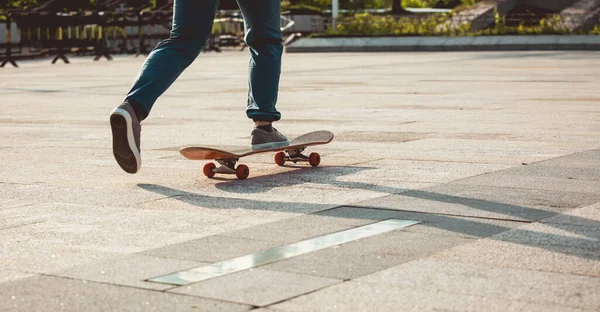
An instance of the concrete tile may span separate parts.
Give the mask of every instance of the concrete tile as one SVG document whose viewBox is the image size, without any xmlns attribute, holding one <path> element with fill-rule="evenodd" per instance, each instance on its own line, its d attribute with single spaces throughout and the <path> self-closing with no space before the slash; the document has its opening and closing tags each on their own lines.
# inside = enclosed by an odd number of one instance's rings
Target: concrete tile
<svg viewBox="0 0 600 312">
<path fill-rule="evenodd" d="M 255 240 L 275 242 L 283 245 L 350 229 L 362 225 L 373 223 L 375 222 L 371 220 L 355 220 L 351 225 L 342 219 L 338 218 L 312 214 L 305 215 L 273 222 L 236 231 L 231 231 L 223 234 L 223 236 Z"/>
<path fill-rule="evenodd" d="M 592 227 L 566 224 L 557 224 L 547 223 L 543 224 L 535 223 L 513 230 L 502 233 L 493 237 L 493 239 L 525 245 L 539 247 L 551 251 L 574 255 L 595 260 L 600 260 L 600 229 L 600 222 L 592 221 L 597 225 Z"/>
<path fill-rule="evenodd" d="M 498 298 L 484 298 L 476 296 L 458 294 L 396 287 L 391 285 L 360 283 L 351 281 L 340 284 L 272 306 L 277 311 L 367 311 L 376 308 L 377 311 L 427 311 L 536 311 L 542 312 L 549 311 L 580 311 L 582 310 L 558 305 L 534 304 L 525 302 L 505 300 Z"/>
<path fill-rule="evenodd" d="M 358 282 L 393 285 L 397 287 L 425 290 L 429 292 L 437 292 L 454 293 L 467 296 L 476 296 L 484 298 L 499 298 L 509 301 L 516 301 L 557 305 L 593 310 L 600 308 L 600 300 L 596 291 L 600 286 L 600 279 L 598 278 L 565 274 L 491 267 L 469 264 L 425 260 L 411 262 L 357 279 Z"/>
<path fill-rule="evenodd" d="M 341 222 L 352 224 L 366 220 L 378 221 L 388 219 L 413 220 L 422 222 L 418 224 L 404 229 L 402 231 L 446 236 L 458 236 L 468 238 L 482 238 L 491 236 L 522 226 L 527 223 L 478 218 L 472 218 L 448 215 L 443 215 L 427 213 L 410 212 L 378 209 L 371 209 L 355 207 L 341 207 L 316 213 L 314 215 L 333 217 L 337 218 Z"/>
<path fill-rule="evenodd" d="M 312 253 L 283 260 L 266 266 L 263 268 L 281 271 L 292 272 L 309 275 L 328 277 L 346 280 L 351 279 L 390 267 L 459 245 L 473 242 L 474 240 L 457 236 L 442 236 L 408 232 L 399 230 L 389 233 L 377 235 Z"/>
<path fill-rule="evenodd" d="M 31 184 L 30 186 L 21 189 L 15 193 L 11 193 L 12 199 L 21 199 L 26 200 L 35 199 L 36 202 L 43 203 L 55 202 L 74 203 L 84 203 L 90 205 L 97 205 L 101 206 L 106 205 L 121 207 L 133 205 L 137 203 L 156 199 L 167 196 L 150 193 L 135 186 L 128 185 L 124 185 L 119 189 L 107 189 L 88 187 L 64 187 L 52 185 L 38 184 Z"/>
<path fill-rule="evenodd" d="M 306 175 L 299 173 L 270 177 L 260 177 L 254 182 L 246 181 L 237 181 L 218 183 L 210 190 L 195 191 L 179 190 L 179 195 L 174 196 L 141 204 L 142 208 L 167 210 L 182 209 L 194 209 L 199 212 L 203 211 L 211 214 L 215 212 L 227 214 L 232 212 L 239 215 L 241 211 L 250 213 L 262 210 L 263 211 L 278 213 L 308 213 L 325 209 L 353 201 L 376 197 L 381 195 L 377 188 L 369 189 L 347 189 L 342 186 L 332 185 L 324 185 L 303 180 Z M 165 193 L 171 191 L 170 187 L 151 184 L 153 185 L 141 185 L 142 188 L 159 193 Z M 330 197 L 332 191 L 341 196 Z M 307 174 L 308 177 L 317 176 L 313 174 Z M 381 189 L 382 193 L 388 189 Z"/>
<path fill-rule="evenodd" d="M 0 263 L 2 263 L 2 268 L 37 273 L 49 273 L 63 270 L 72 266 L 83 265 L 103 259 L 111 258 L 120 254 L 84 248 L 57 243 L 52 243 L 41 241 L 32 240 L 28 241 L 26 236 L 11 236 L 9 241 L 4 241 L 0 249 Z"/>
<path fill-rule="evenodd" d="M 562 156 L 574 150 L 560 145 L 547 142 L 540 142 L 505 140 L 486 140 L 438 138 L 427 139 L 409 142 L 405 142 L 400 145 L 392 146 L 385 144 L 366 142 L 361 144 L 362 148 L 334 155 L 338 157 L 374 157 L 394 159 L 420 160 L 475 163 L 488 163 L 518 165 L 524 162 L 528 163 L 545 160 L 550 158 Z M 582 151 L 587 149 L 583 144 L 576 147 L 576 151 Z"/>
<path fill-rule="evenodd" d="M 9 229 L 4 231 L 5 243 L 14 243 L 13 248 L 20 249 L 31 244 L 44 244 L 69 247 L 76 249 L 112 253 L 128 253 L 142 251 L 160 245 L 180 242 L 201 236 L 201 234 L 186 233 L 185 228 L 179 229 L 171 229 L 172 225 L 156 226 L 154 232 L 145 234 L 149 226 L 150 220 L 144 219 L 128 228 L 118 227 L 128 223 L 136 223 L 132 220 L 110 224 L 109 220 L 116 216 L 111 217 L 87 220 L 83 217 L 81 222 L 43 221 Z"/>
<path fill-rule="evenodd" d="M 549 178 L 565 180 L 578 180 L 585 183 L 591 182 L 596 180 L 600 180 L 600 168 L 595 166 L 600 166 L 600 159 L 597 163 L 587 167 L 575 167 L 567 166 L 547 165 L 546 162 L 541 162 L 504 171 L 499 174 L 505 175 L 512 175 L 517 179 L 523 176 L 530 177 L 538 177 L 545 181 Z"/>
<path fill-rule="evenodd" d="M 24 271 L 12 270 L 0 269 L 0 284 L 3 283 L 15 281 L 21 279 L 30 277 L 35 276 L 35 274 L 23 272 Z"/>
<path fill-rule="evenodd" d="M 542 190 L 555 191 L 570 191 L 580 193 L 587 193 L 596 195 L 600 195 L 600 180 L 586 180 L 563 178 L 552 176 L 542 176 L 528 175 L 535 173 L 527 171 L 524 173 L 507 171 L 509 172 L 500 172 L 478 176 L 463 180 L 459 183 L 464 184 L 514 188 Z"/>
<path fill-rule="evenodd" d="M 154 257 L 136 254 L 132 254 L 104 260 L 81 266 L 73 267 L 66 270 L 55 273 L 54 275 L 58 276 L 103 283 L 149 289 L 163 290 L 173 287 L 169 285 L 148 282 L 144 281 L 149 278 L 204 265 L 205 263 Z"/>
<path fill-rule="evenodd" d="M 590 228 L 592 230 L 597 227 L 600 221 L 600 217 L 597 212 L 600 207 L 600 203 L 581 208 L 571 210 L 563 214 L 542 220 L 539 222 L 546 224 L 550 224 L 554 226 L 563 225 L 569 225 L 582 227 L 586 228 Z"/>
<path fill-rule="evenodd" d="M 590 150 L 568 155 L 563 157 L 559 157 L 550 159 L 540 162 L 531 164 L 531 166 L 553 167 L 566 168 L 591 168 L 593 173 L 600 164 L 600 150 Z M 578 174 L 586 174 L 585 172 L 581 172 L 577 171 Z"/>
<path fill-rule="evenodd" d="M 242 114 L 247 90 L 247 53 L 203 54 L 160 99 L 145 123 L 142 137 L 143 165 L 141 173 L 131 176 L 120 171 L 111 155 L 108 115 L 131 86 L 131 73 L 137 72 L 144 59 L 118 55 L 112 63 L 91 62 L 86 58 L 73 58 L 73 64 L 58 69 L 46 61 L 21 61 L 21 68 L 2 71 L 0 132 L 0 182 L 34 184 L 29 187 L 0 190 L 0 221 L 22 226 L 1 230 L 0 262 L 3 269 L 46 274 L 138 252 L 220 234 L 358 202 L 410 190 L 421 201 L 414 191 L 431 185 L 418 181 L 449 181 L 464 174 L 479 174 L 484 165 L 520 166 L 524 163 L 567 167 L 596 168 L 597 151 L 584 157 L 571 154 L 599 148 L 597 79 L 600 62 L 595 52 L 550 52 L 319 54 L 286 54 L 278 106 L 284 117 L 277 127 L 291 137 L 308 129 L 329 129 L 337 133 L 359 132 L 367 134 L 333 142 L 322 148 L 326 165 L 318 170 L 274 167 L 269 156 L 250 158 L 251 178 L 245 181 L 205 179 L 201 174 L 201 163 L 181 159 L 176 148 L 192 143 L 246 145 L 253 123 Z M 479 217 L 517 218 L 543 221 L 548 226 L 533 230 L 557 236 L 560 243 L 575 239 L 584 245 L 595 238 L 596 231 L 581 230 L 595 218 L 593 212 L 553 221 L 545 217 L 599 201 L 593 196 L 568 190 L 541 192 L 509 192 L 500 188 L 473 186 L 447 195 L 479 199 L 475 201 L 451 199 L 444 208 L 434 196 L 420 211 L 474 214 Z M 578 249 L 561 250 L 538 233 L 533 242 L 514 236 L 524 243 L 484 240 L 463 246 L 476 245 L 468 254 L 472 261 L 493 261 L 499 265 L 519 265 L 550 270 L 570 270 L 582 275 L 598 272 L 590 255 Z M 423 225 L 407 228 L 406 232 L 445 236 L 484 237 L 511 228 L 510 223 L 466 223 L 460 220 L 428 219 Z M 436 163 L 433 167 L 410 165 L 389 175 L 380 159 Z M 440 295 L 416 296 L 441 310 L 450 304 L 430 302 Z M 495 306 L 526 310 L 541 309 L 503 303 Z M 463 163 L 482 164 L 471 172 Z M 372 310 L 378 302 L 372 301 L 364 310 Z M 93 310 L 93 302 L 79 310 Z M 445 162 L 458 165 L 437 166 Z M 569 155 L 568 160 L 554 158 Z M 483 201 L 502 203 L 495 206 Z"/>
<path fill-rule="evenodd" d="M 3 311 L 112 311 L 120 310 L 133 311 L 163 311 L 167 310 L 180 311 L 213 311 L 217 310 L 238 311 L 250 310 L 249 306 L 169 293 L 126 287 L 48 276 L 41 276 L 18 280 L 13 282 L 0 284 L 0 305 Z"/>
<path fill-rule="evenodd" d="M 150 256 L 193 261 L 207 262 L 211 263 L 238 257 L 280 246 L 279 242 L 256 240 L 247 238 L 220 236 L 209 236 L 176 244 L 145 251 L 142 254 Z"/>
<path fill-rule="evenodd" d="M 548 245 L 540 245 L 530 241 L 515 242 L 491 238 L 479 241 L 472 244 L 460 246 L 435 254 L 431 258 L 435 260 L 477 264 L 495 267 L 521 269 L 543 271 L 596 277 L 600 277 L 600 264 L 597 251 L 591 253 L 581 249 Z M 532 232 L 524 232 L 526 236 Z"/>
<path fill-rule="evenodd" d="M 480 217 L 512 220 L 531 221 L 541 220 L 572 208 L 585 206 L 598 201 L 599 197 L 594 194 L 571 192 L 527 189 L 505 188 L 462 184 L 464 182 L 442 185 L 420 190 L 414 190 L 395 195 L 388 196 L 356 203 L 355 206 L 433 213 L 447 214 L 461 216 Z"/>
<path fill-rule="evenodd" d="M 411 260 L 411 257 L 379 253 L 377 254 L 357 251 L 338 246 L 279 261 L 273 264 L 263 266 L 260 268 L 274 271 L 294 273 L 313 276 L 332 278 L 342 280 L 352 279 L 385 269 Z"/>
<path fill-rule="evenodd" d="M 481 164 L 450 162 L 420 161 L 401 160 L 391 159 L 378 159 L 380 160 L 363 162 L 359 165 L 365 167 L 363 170 L 341 176 L 335 181 L 353 182 L 364 181 L 375 181 L 382 180 L 390 183 L 393 181 L 403 181 L 433 183 L 447 183 L 456 180 L 509 168 L 512 166 L 501 164 Z M 388 193 L 399 193 L 397 191 Z M 421 188 L 428 185 L 424 184 Z"/>
<path fill-rule="evenodd" d="M 176 288 L 168 291 L 171 293 L 178 293 L 240 303 L 257 306 L 265 306 L 339 283 L 339 280 L 308 276 L 296 274 L 272 271 L 260 269 L 252 269 L 240 272 L 209 280 L 204 282 Z"/>
</svg>

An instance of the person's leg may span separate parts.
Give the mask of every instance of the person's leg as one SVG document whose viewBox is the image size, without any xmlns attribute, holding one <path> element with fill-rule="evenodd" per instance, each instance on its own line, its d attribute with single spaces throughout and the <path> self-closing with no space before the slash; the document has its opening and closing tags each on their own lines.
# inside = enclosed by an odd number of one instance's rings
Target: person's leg
<svg viewBox="0 0 600 312">
<path fill-rule="evenodd" d="M 252 134 L 252 148 L 259 149 L 289 145 L 287 138 L 272 128 L 271 123 L 280 120 L 281 114 L 276 108 L 281 68 L 281 59 L 283 50 L 282 35 L 280 28 L 280 0 L 236 0 L 243 14 L 245 26 L 245 41 L 248 46 L 251 57 L 249 64 L 249 89 L 246 113 L 248 117 L 254 120 L 257 127 Z"/>
<path fill-rule="evenodd" d="M 126 102 L 139 104 L 143 109 L 143 113 L 148 114 L 158 97 L 164 93 L 179 76 L 199 55 L 210 36 L 216 11 L 219 0 L 175 0 L 173 8 L 173 24 L 171 34 L 169 38 L 159 43 L 149 55 L 139 72 L 135 82 L 125 100 Z M 141 120 L 147 116 L 140 116 Z"/>
<path fill-rule="evenodd" d="M 156 48 L 150 53 L 141 69 L 131 90 L 126 97 L 124 102 L 111 112 L 110 120 L 113 138 L 113 154 L 117 162 L 123 170 L 129 173 L 136 173 L 141 167 L 140 142 L 141 121 L 146 118 L 156 100 L 198 56 L 210 35 L 215 14 L 219 0 L 175 0 L 174 7 L 173 25 L 170 37 L 158 44 Z"/>
</svg>

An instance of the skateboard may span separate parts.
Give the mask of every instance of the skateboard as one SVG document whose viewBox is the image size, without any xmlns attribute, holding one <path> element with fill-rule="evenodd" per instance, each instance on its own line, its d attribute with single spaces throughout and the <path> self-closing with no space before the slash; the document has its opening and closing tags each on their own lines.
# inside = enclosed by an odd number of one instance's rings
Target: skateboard
<svg viewBox="0 0 600 312">
<path fill-rule="evenodd" d="M 303 154 L 304 150 L 309 146 L 326 144 L 332 141 L 334 137 L 333 133 L 329 131 L 316 131 L 304 134 L 292 140 L 288 146 L 269 149 L 254 150 L 247 148 L 234 151 L 228 151 L 209 147 L 193 146 L 187 147 L 180 149 L 180 153 L 188 159 L 195 160 L 214 160 L 220 164 L 218 168 L 214 162 L 209 162 L 204 165 L 203 170 L 204 175 L 210 178 L 215 176 L 215 174 L 235 174 L 238 179 L 246 179 L 249 175 L 249 167 L 243 164 L 237 164 L 240 158 L 256 154 L 270 152 L 277 152 L 274 157 L 274 160 L 277 165 L 282 166 L 288 161 L 295 163 L 300 162 L 307 162 L 313 167 L 317 167 L 320 163 L 320 154 L 313 152 L 307 156 Z"/>
</svg>

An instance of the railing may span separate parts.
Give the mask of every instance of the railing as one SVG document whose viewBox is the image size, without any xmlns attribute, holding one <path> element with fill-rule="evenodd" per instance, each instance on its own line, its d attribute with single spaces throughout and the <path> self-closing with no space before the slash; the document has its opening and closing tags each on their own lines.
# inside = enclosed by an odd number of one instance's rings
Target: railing
<svg viewBox="0 0 600 312">
<path fill-rule="evenodd" d="M 46 12 L 42 11 L 10 11 L 3 14 L 6 23 L 15 22 L 18 26 L 18 32 L 19 42 L 0 42 L 0 56 L 4 55 L 4 63 L 11 63 L 16 66 L 15 61 L 15 56 L 24 57 L 32 57 L 50 55 L 56 56 L 53 61 L 63 60 L 65 64 L 69 62 L 65 54 L 93 54 L 96 61 L 103 57 L 112 60 L 111 54 L 120 53 L 128 53 L 147 54 L 157 42 L 168 37 L 171 21 L 172 13 L 164 10 L 142 12 L 133 10 L 117 12 L 111 11 Z M 9 30 L 6 35 L 12 38 L 15 34 Z M 148 31 L 152 29 L 161 31 Z"/>
<path fill-rule="evenodd" d="M 168 8 L 164 10 L 150 11 L 86 11 L 61 13 L 49 12 L 21 11 L 13 11 L 5 13 L 6 23 L 17 22 L 19 42 L 0 42 L 0 63 L 10 63 L 16 66 L 15 57 L 33 57 L 50 55 L 54 56 L 53 63 L 59 60 L 69 64 L 67 54 L 93 54 L 96 61 L 104 57 L 109 60 L 113 59 L 111 54 L 124 53 L 134 53 L 138 55 L 147 55 L 156 44 L 168 37 L 172 21 L 172 10 Z M 243 20 L 239 11 L 219 11 L 215 20 L 211 36 L 204 50 L 221 52 L 221 47 L 238 47 L 243 45 L 244 29 Z M 294 20 L 281 16 L 281 29 L 285 32 L 293 27 Z M 17 35 L 8 30 L 8 36 Z"/>
</svg>

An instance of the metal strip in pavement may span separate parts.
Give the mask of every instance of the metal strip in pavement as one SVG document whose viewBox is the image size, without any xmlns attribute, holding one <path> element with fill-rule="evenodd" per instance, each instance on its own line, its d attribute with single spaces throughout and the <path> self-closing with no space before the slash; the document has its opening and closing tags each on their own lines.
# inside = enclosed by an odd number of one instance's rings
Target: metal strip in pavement
<svg viewBox="0 0 600 312">
<path fill-rule="evenodd" d="M 166 275 L 148 279 L 147 281 L 166 284 L 182 286 L 260 266 L 296 256 L 316 251 L 338 245 L 368 237 L 388 232 L 420 223 L 420 221 L 390 219 L 375 223 L 302 241 L 283 246 L 273 248 L 260 252 L 222 261 L 209 265 L 190 269 Z"/>
</svg>

